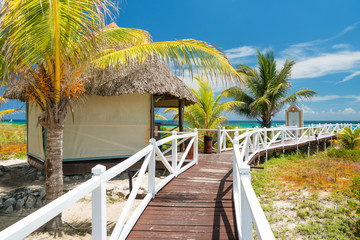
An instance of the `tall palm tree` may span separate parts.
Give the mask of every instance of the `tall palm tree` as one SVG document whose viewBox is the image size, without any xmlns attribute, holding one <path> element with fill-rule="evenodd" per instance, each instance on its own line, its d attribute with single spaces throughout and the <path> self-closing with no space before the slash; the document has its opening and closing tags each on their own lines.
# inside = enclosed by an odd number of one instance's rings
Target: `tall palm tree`
<svg viewBox="0 0 360 240">
<path fill-rule="evenodd" d="M 213 90 L 209 81 L 205 77 L 195 78 L 197 85 L 197 90 L 191 87 L 190 89 L 198 100 L 198 102 L 190 106 L 185 108 L 184 113 L 184 121 L 189 127 L 201 129 L 215 129 L 223 123 L 228 121 L 224 114 L 225 112 L 237 107 L 241 107 L 243 103 L 239 101 L 222 102 L 223 98 L 227 96 L 227 91 L 223 91 L 215 98 Z M 164 111 L 167 112 L 171 112 L 175 115 L 174 119 L 178 119 L 178 115 L 177 113 L 178 109 L 174 108 L 169 108 Z M 209 134 L 208 132 L 205 134 Z"/>
<path fill-rule="evenodd" d="M 227 92 L 229 97 L 245 103 L 241 106 L 234 109 L 237 113 L 242 114 L 251 119 L 257 119 L 261 125 L 261 127 L 271 127 L 272 118 L 288 103 L 292 103 L 304 98 L 310 98 L 317 93 L 308 89 L 302 89 L 288 96 L 291 86 L 290 80 L 292 68 L 296 62 L 288 58 L 281 69 L 277 69 L 277 66 L 273 51 L 269 51 L 263 55 L 259 50 L 257 52 L 258 68 L 251 68 L 245 65 L 239 65 L 236 70 L 241 74 L 246 74 L 248 77 L 244 79 L 247 90 L 237 87 L 230 88 Z"/>
<path fill-rule="evenodd" d="M 349 150 L 354 150 L 359 148 L 360 144 L 360 129 L 356 129 L 352 130 L 350 127 L 346 127 L 342 129 L 341 130 L 341 131 L 335 134 L 339 138 L 336 140 L 332 140 L 337 144 L 338 144 L 342 146 L 342 148 Z"/>
<path fill-rule="evenodd" d="M 152 58 L 161 58 L 177 67 L 183 68 L 187 67 L 191 74 L 196 70 L 210 76 L 216 76 L 225 80 L 239 79 L 239 75 L 230 65 L 223 52 L 207 43 L 191 39 L 156 43 L 152 42 L 149 33 L 140 29 L 118 28 L 105 28 L 105 19 L 109 19 L 114 4 L 109 0 L 7 0 L 0 13 L 0 78 L 3 83 L 16 82 L 20 80 L 25 81 L 26 93 L 27 100 L 37 106 L 41 111 L 39 118 L 39 124 L 47 130 L 46 157 L 46 198 L 48 203 L 63 194 L 62 147 L 64 122 L 72 102 L 84 94 L 84 84 L 86 77 L 94 68 L 116 68 L 120 70 L 124 66 L 132 64 L 140 64 Z M 55 229 L 61 225 L 60 215 L 47 226 Z"/>
</svg>

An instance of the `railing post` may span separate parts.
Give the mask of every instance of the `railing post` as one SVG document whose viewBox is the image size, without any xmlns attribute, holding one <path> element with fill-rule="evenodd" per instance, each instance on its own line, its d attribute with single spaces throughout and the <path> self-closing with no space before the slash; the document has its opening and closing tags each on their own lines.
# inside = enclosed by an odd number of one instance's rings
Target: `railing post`
<svg viewBox="0 0 360 240">
<path fill-rule="evenodd" d="M 241 192 L 239 188 L 239 178 L 238 174 L 237 161 L 242 161 L 242 159 L 237 159 L 236 155 L 236 151 L 238 151 L 239 147 L 239 142 L 236 137 L 235 135 L 233 141 L 232 139 L 233 151 L 233 199 L 235 207 L 235 216 L 239 217 L 240 219 L 241 215 L 239 213 L 241 210 L 240 202 L 241 200 L 240 196 Z M 241 232 L 241 229 L 239 228 L 240 224 L 240 220 L 237 224 L 238 228 L 237 230 L 240 236 Z M 233 134 L 236 135 L 236 132 Z"/>
<path fill-rule="evenodd" d="M 151 193 L 154 200 L 155 196 L 155 172 L 156 150 L 156 140 L 153 138 L 151 138 L 150 141 L 149 141 L 153 148 L 151 153 L 150 153 L 151 155 L 148 168 L 148 193 Z"/>
<path fill-rule="evenodd" d="M 178 162 L 177 157 L 177 140 L 176 138 L 172 140 L 172 166 L 173 172 L 175 176 L 176 178 L 177 176 L 177 160 Z M 172 131 L 172 136 L 176 137 L 177 133 L 176 131 Z M 195 145 L 195 142 L 194 143 Z"/>
<path fill-rule="evenodd" d="M 313 123 L 311 125 L 311 130 L 314 135 L 314 130 Z"/>
<path fill-rule="evenodd" d="M 225 135 L 226 130 L 224 126 L 223 129 L 222 128 L 224 134 L 223 135 L 223 149 L 225 150 L 227 146 L 226 141 L 226 133 Z"/>
<path fill-rule="evenodd" d="M 102 165 L 96 165 L 92 170 L 93 178 L 99 178 L 100 184 L 92 193 L 92 239 L 96 239 L 105 240 L 107 239 L 107 228 L 106 205 L 106 179 L 104 174 L 106 167 Z"/>
<path fill-rule="evenodd" d="M 310 157 L 310 151 L 311 143 L 310 136 L 311 138 L 310 131 L 311 130 L 310 127 L 308 127 L 308 157 Z"/>
<path fill-rule="evenodd" d="M 299 150 L 298 146 L 299 140 L 299 129 L 297 125 L 296 126 L 295 135 L 295 139 L 297 147 L 297 156 L 299 154 Z"/>
<path fill-rule="evenodd" d="M 221 128 L 219 125 L 217 130 L 218 140 L 218 148 L 217 152 L 220 153 L 221 153 L 222 140 L 221 137 Z"/>
<path fill-rule="evenodd" d="M 241 229 L 242 239 L 246 240 L 249 239 L 253 239 L 253 238 L 252 217 L 250 212 L 249 205 L 247 202 L 247 199 L 245 195 L 245 192 L 242 185 L 242 180 L 249 179 L 249 181 L 251 180 L 250 173 L 250 166 L 246 163 L 242 163 L 240 166 L 240 174 L 241 204 Z"/>
<path fill-rule="evenodd" d="M 198 130 L 199 129 L 195 128 L 194 131 L 196 135 L 195 137 L 194 144 L 194 156 L 195 164 L 198 164 Z"/>
<path fill-rule="evenodd" d="M 285 153 L 284 142 L 285 132 L 285 128 L 284 125 L 281 129 L 281 141 L 283 149 L 283 155 Z"/>
<path fill-rule="evenodd" d="M 254 133 L 252 139 L 253 137 L 252 141 L 252 145 L 253 153 L 255 154 L 257 150 L 256 145 L 257 144 L 256 140 L 257 134 L 256 133 L 258 132 Z M 258 128 L 257 126 L 256 129 Z"/>
<path fill-rule="evenodd" d="M 239 135 L 239 133 L 240 132 L 236 131 L 234 133 L 234 140 L 233 143 Z M 237 144 L 239 144 L 239 142 L 237 139 Z M 234 148 L 235 148 L 235 147 L 234 146 Z"/>
<path fill-rule="evenodd" d="M 245 154 L 244 158 L 246 164 L 247 163 L 249 162 L 249 150 L 251 143 L 250 145 L 250 140 L 249 131 L 247 128 L 246 133 L 247 133 L 246 136 L 243 141 L 244 141 L 245 145 L 244 143 L 243 148 L 245 148 Z"/>
<path fill-rule="evenodd" d="M 256 136 L 257 142 L 256 146 L 258 154 L 258 165 L 260 162 L 260 139 L 261 135 L 260 133 L 260 129 L 258 129 Z"/>
<path fill-rule="evenodd" d="M 268 158 L 268 152 L 267 139 L 268 141 L 267 136 L 267 129 L 265 126 L 264 131 L 264 138 L 265 152 L 266 150 L 265 155 L 265 162 L 267 162 Z"/>
<path fill-rule="evenodd" d="M 324 150 L 326 153 L 326 144 L 327 138 L 326 140 L 327 134 L 327 124 L 325 124 L 324 127 Z"/>
</svg>

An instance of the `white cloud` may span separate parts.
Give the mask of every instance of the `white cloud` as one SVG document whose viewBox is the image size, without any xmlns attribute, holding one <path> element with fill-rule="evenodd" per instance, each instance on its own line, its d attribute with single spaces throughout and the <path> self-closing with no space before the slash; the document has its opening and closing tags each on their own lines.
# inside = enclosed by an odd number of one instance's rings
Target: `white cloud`
<svg viewBox="0 0 360 240">
<path fill-rule="evenodd" d="M 338 99 L 343 97 L 344 96 L 334 95 L 326 95 L 324 96 L 316 96 L 311 99 L 312 100 L 306 100 L 309 101 L 313 102 L 326 101 Z"/>
<path fill-rule="evenodd" d="M 299 57 L 303 56 L 304 52 L 305 51 L 310 49 L 311 50 L 314 46 L 328 42 L 338 38 L 344 35 L 348 32 L 355 29 L 360 22 L 357 22 L 353 24 L 346 27 L 340 32 L 333 36 L 325 39 L 322 39 L 305 42 L 294 44 L 292 45 L 288 48 L 282 51 L 283 54 L 287 56 Z"/>
<path fill-rule="evenodd" d="M 333 45 L 332 48 L 335 49 L 346 49 L 350 48 L 350 45 L 348 44 L 335 44 L 337 45 Z"/>
<path fill-rule="evenodd" d="M 351 108 L 346 108 L 341 112 L 344 114 L 354 114 L 357 112 L 355 110 L 350 107 Z"/>
<path fill-rule="evenodd" d="M 316 112 L 311 108 L 305 105 L 302 105 L 301 108 L 303 109 L 304 113 L 309 114 L 316 114 Z"/>
<path fill-rule="evenodd" d="M 277 59 L 279 68 L 284 62 L 287 57 L 291 57 L 295 59 L 296 63 L 293 68 L 292 73 L 292 79 L 311 78 L 322 77 L 331 74 L 343 73 L 352 74 L 337 83 L 346 82 L 360 74 L 356 72 L 360 69 L 360 51 L 351 51 L 351 46 L 345 43 L 328 46 L 328 50 L 324 50 L 324 43 L 329 42 L 336 39 L 357 28 L 360 22 L 357 22 L 346 27 L 335 35 L 328 38 L 294 44 L 280 52 L 280 58 Z M 244 60 L 244 57 L 248 57 L 256 55 L 256 48 L 253 46 L 243 46 L 241 47 L 229 49 L 225 51 L 228 57 L 234 64 Z"/>
<path fill-rule="evenodd" d="M 322 96 L 316 96 L 310 99 L 311 100 L 306 100 L 304 101 L 316 102 L 325 101 L 329 101 L 339 99 L 351 99 L 355 101 L 355 102 L 359 102 L 360 100 L 360 96 L 356 95 L 324 95 Z"/>
<path fill-rule="evenodd" d="M 225 51 L 226 55 L 229 60 L 232 59 L 244 57 L 256 55 L 257 54 L 256 49 L 255 47 L 249 46 L 241 46 L 243 47 L 234 48 L 226 50 Z"/>
<path fill-rule="evenodd" d="M 312 78 L 324 76 L 330 74 L 345 72 L 353 71 L 355 69 L 360 67 L 360 51 L 350 52 L 352 51 L 343 51 L 335 53 L 326 53 L 319 56 L 309 57 L 296 63 L 294 67 L 292 72 L 292 76 L 294 79 L 303 78 Z"/>
<path fill-rule="evenodd" d="M 329 74 L 349 72 L 355 72 L 360 66 L 360 51 L 350 51 L 350 44 L 342 44 L 332 45 L 332 51 L 324 52 L 323 48 L 325 43 L 336 39 L 355 29 L 360 22 L 355 23 L 346 27 L 334 36 L 328 38 L 294 44 L 280 52 L 282 58 L 280 61 L 284 62 L 284 59 L 289 56 L 295 58 L 296 62 L 292 72 L 292 76 L 294 79 L 305 78 L 310 78 L 321 77 Z M 335 48 L 337 52 L 333 52 Z"/>
<path fill-rule="evenodd" d="M 327 112 L 325 111 L 322 111 L 327 114 L 336 115 L 340 114 L 347 115 L 353 115 L 358 113 L 352 108 L 350 107 L 348 108 L 346 108 L 342 110 L 334 111 L 331 109 Z"/>
<path fill-rule="evenodd" d="M 207 78 L 209 79 L 214 92 L 221 92 L 226 89 L 228 88 L 236 85 L 236 82 L 225 82 L 220 79 L 221 78 L 217 79 L 216 77 L 210 78 L 212 77 Z M 197 84 L 196 80 L 192 78 L 189 72 L 190 71 L 185 70 L 184 74 L 181 76 L 177 76 L 181 79 L 182 79 L 187 86 L 192 88 L 197 89 Z M 196 71 L 193 75 L 193 77 L 198 77 L 199 75 Z"/>
<path fill-rule="evenodd" d="M 346 77 L 342 80 L 336 83 L 337 84 L 349 81 L 350 80 L 359 75 L 360 75 L 360 71 L 357 71 L 355 72 L 350 75 Z"/>
</svg>

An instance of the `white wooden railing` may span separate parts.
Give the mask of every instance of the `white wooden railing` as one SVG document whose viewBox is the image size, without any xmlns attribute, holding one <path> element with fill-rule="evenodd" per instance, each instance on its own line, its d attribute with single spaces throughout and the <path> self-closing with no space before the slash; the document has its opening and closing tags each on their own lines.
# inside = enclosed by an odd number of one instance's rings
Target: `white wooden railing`
<svg viewBox="0 0 360 240">
<path fill-rule="evenodd" d="M 271 132 L 271 139 L 279 133 L 281 128 L 284 127 L 288 130 L 285 130 L 285 136 L 284 140 L 294 138 L 293 140 L 295 141 L 295 132 L 298 131 L 301 136 L 298 135 L 298 143 L 302 143 L 307 141 L 307 137 L 311 136 L 315 138 L 315 134 L 321 138 L 325 131 L 326 134 L 332 134 L 340 129 L 345 127 L 349 127 L 354 130 L 355 129 L 360 128 L 360 124 L 340 123 L 335 124 L 320 124 L 316 125 L 312 124 L 305 127 L 299 128 L 295 126 L 290 127 L 291 130 L 288 129 L 289 127 L 282 126 L 269 128 L 268 132 Z M 217 136 L 217 141 L 213 143 L 213 151 L 219 153 L 225 151 L 232 150 L 233 148 L 232 142 L 233 142 L 235 136 L 235 132 L 240 133 L 244 133 L 255 129 L 259 129 L 258 127 L 252 128 L 243 128 L 239 129 L 237 126 L 235 129 L 227 129 L 224 127 L 219 127 L 216 129 L 198 129 L 198 132 L 208 132 L 213 136 Z M 164 131 L 160 130 L 154 132 L 159 133 L 163 133 L 161 134 L 171 133 L 171 131 Z M 186 130 L 191 132 L 195 129 L 187 128 Z M 203 140 L 199 138 L 199 141 L 203 142 Z M 273 143 L 280 142 L 275 140 Z M 230 145 L 226 144 L 230 141 Z M 276 137 L 279 138 L 280 135 Z M 291 144 L 290 142 L 286 144 Z M 324 128 L 326 126 L 326 130 Z"/>
<path fill-rule="evenodd" d="M 107 239 L 106 218 L 106 183 L 139 161 L 143 160 L 137 179 L 115 227 L 109 239 L 125 239 L 151 199 L 153 199 L 158 191 L 174 178 L 194 165 L 198 163 L 198 130 L 194 129 L 193 133 L 186 132 L 180 133 L 173 131 L 171 136 L 159 140 L 151 139 L 150 144 L 126 160 L 106 171 L 104 166 L 98 165 L 92 169 L 93 177 L 89 180 L 9 227 L 0 233 L 0 239 L 22 239 L 65 210 L 73 204 L 88 194 L 92 192 L 92 239 Z M 265 150 L 267 160 L 267 151 L 273 148 L 285 147 L 291 145 L 296 145 L 325 138 L 330 138 L 343 127 L 359 128 L 359 125 L 345 124 L 326 124 L 322 125 L 313 125 L 301 128 L 284 126 L 268 128 L 237 129 L 201 129 L 201 131 L 216 131 L 218 135 L 218 152 L 233 149 L 233 191 L 237 228 L 240 239 L 252 239 L 253 235 L 252 225 L 254 225 L 259 239 L 275 239 L 269 224 L 251 185 L 249 161 L 257 154 Z M 142 180 L 148 168 L 148 193 L 130 217 L 129 215 Z M 155 186 L 155 168 L 156 160 L 160 160 L 169 171 L 169 175 Z M 186 149 L 179 160 L 177 147 L 188 139 L 190 140 Z M 186 157 L 193 145 L 194 149 L 193 159 L 184 165 Z M 160 146 L 171 143 L 171 147 L 163 152 L 159 150 Z M 165 155 L 171 151 L 171 166 Z M 232 147 L 226 146 L 226 139 L 231 139 Z M 232 131 L 235 137 L 229 136 Z M 324 143 L 326 149 L 326 140 Z"/>
<path fill-rule="evenodd" d="M 360 126 L 355 126 L 340 124 L 326 124 L 322 125 L 313 125 L 301 128 L 284 126 L 280 127 L 246 129 L 240 134 L 238 128 L 235 132 L 233 142 L 233 194 L 237 227 L 240 239 L 253 239 L 253 224 L 257 233 L 258 239 L 275 239 L 272 231 L 253 189 L 251 183 L 250 169 L 249 162 L 258 154 L 265 151 L 267 156 L 267 151 L 274 148 L 281 148 L 285 149 L 286 146 L 304 144 L 302 143 L 325 139 L 330 139 L 342 128 L 347 126 L 355 129 Z M 324 141 L 324 146 L 326 150 L 326 141 Z"/>
<path fill-rule="evenodd" d="M 92 193 L 92 238 L 103 240 L 107 239 L 106 196 L 106 183 L 139 161 L 143 160 L 138 176 L 131 192 L 112 233 L 110 239 L 125 239 L 151 199 L 155 197 L 156 193 L 170 181 L 175 177 L 185 171 L 198 162 L 198 133 L 196 128 L 193 133 L 180 133 L 172 132 L 172 136 L 160 140 L 156 142 L 154 138 L 150 140 L 150 144 L 126 160 L 106 171 L 104 166 L 100 165 L 95 166 L 92 170 L 93 176 L 92 178 L 26 217 L 0 232 L 0 240 L 7 239 L 12 240 L 24 238 L 53 218 L 65 210 L 77 201 L 86 196 L 87 194 Z M 129 214 L 135 200 L 139 187 L 147 169 L 148 169 L 148 193 L 130 217 Z M 160 160 L 171 174 L 155 186 L 155 168 L 156 160 Z M 160 151 L 159 146 L 170 142 L 172 146 L 168 151 L 171 151 L 171 165 L 163 152 Z M 178 145 L 184 142 L 187 139 L 191 140 L 180 159 L 178 159 Z M 193 158 L 185 164 L 185 159 L 193 145 L 194 151 Z"/>
</svg>

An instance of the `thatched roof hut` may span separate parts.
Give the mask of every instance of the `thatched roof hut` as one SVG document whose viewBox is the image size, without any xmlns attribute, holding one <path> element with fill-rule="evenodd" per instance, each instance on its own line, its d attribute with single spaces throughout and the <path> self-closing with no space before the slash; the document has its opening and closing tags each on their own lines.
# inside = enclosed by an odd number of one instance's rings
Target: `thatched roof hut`
<svg viewBox="0 0 360 240">
<path fill-rule="evenodd" d="M 125 67 L 119 70 L 109 69 L 99 71 L 95 71 L 88 75 L 88 79 L 85 83 L 86 95 L 111 96 L 116 96 L 128 94 L 152 94 L 152 95 L 184 100 L 186 105 L 196 103 L 196 98 L 183 81 L 177 77 L 163 61 L 157 60 L 152 60 L 140 65 L 136 65 Z M 14 83 L 7 87 L 3 96 L 9 99 L 16 99 L 25 102 L 26 100 L 26 81 L 21 81 Z"/>
<path fill-rule="evenodd" d="M 154 107 L 179 107 L 180 112 L 185 106 L 196 102 L 196 98 L 183 81 L 176 76 L 165 63 L 159 60 L 152 60 L 140 65 L 129 66 L 116 71 L 110 69 L 93 72 L 89 75 L 85 84 L 86 95 L 74 105 L 75 115 L 74 123 L 70 116 L 65 120 L 64 139 L 64 163 L 71 163 L 71 167 L 64 165 L 64 172 L 71 173 L 80 171 L 88 171 L 92 166 L 100 161 L 114 162 L 132 155 L 148 144 L 150 138 L 154 136 Z M 46 132 L 37 124 L 39 111 L 33 104 L 27 104 L 28 144 L 28 155 L 31 163 L 41 163 L 45 161 L 45 152 Z M 5 98 L 26 101 L 25 81 L 21 85 L 17 83 L 8 86 L 4 93 Z M 78 169 L 74 168 L 74 163 L 83 163 Z M 83 164 L 91 162 L 88 166 Z"/>
</svg>

